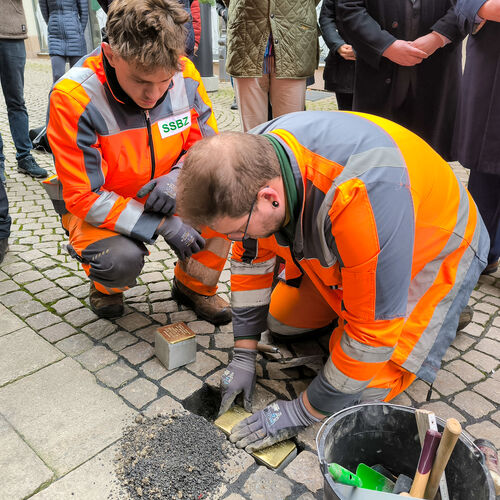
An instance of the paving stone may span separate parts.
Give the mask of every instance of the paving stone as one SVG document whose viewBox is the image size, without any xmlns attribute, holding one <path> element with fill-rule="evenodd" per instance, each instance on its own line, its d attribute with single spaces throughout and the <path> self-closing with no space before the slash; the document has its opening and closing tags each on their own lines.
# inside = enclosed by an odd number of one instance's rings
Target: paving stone
<svg viewBox="0 0 500 500">
<path fill-rule="evenodd" d="M 210 334 L 214 333 L 215 329 L 215 326 L 207 321 L 198 320 L 196 321 L 189 322 L 187 326 L 192 329 L 195 333 L 199 335 L 206 334 Z"/>
<path fill-rule="evenodd" d="M 454 340 L 452 344 L 452 346 L 462 352 L 467 350 L 470 346 L 474 344 L 475 341 L 466 335 L 462 332 L 459 332 Z"/>
<path fill-rule="evenodd" d="M 68 296 L 67 292 L 58 287 L 54 287 L 41 292 L 36 294 L 36 298 L 40 301 L 45 304 L 50 304 L 64 297 Z"/>
<path fill-rule="evenodd" d="M 500 297 L 497 297 L 485 296 L 484 299 L 485 302 L 490 303 L 498 307 L 500 307 Z"/>
<path fill-rule="evenodd" d="M 498 311 L 498 307 L 492 304 L 486 303 L 487 302 L 478 301 L 474 308 L 474 321 L 475 319 L 476 313 L 477 311 L 481 311 L 487 314 L 487 315 L 496 314 Z M 482 323 L 481 321 L 477 321 L 475 322 Z"/>
<path fill-rule="evenodd" d="M 187 412 L 182 405 L 169 396 L 163 396 L 163 397 L 151 403 L 144 412 L 144 415 L 148 417 L 154 417 L 160 415 L 168 415 L 173 412 L 177 413 L 181 412 Z"/>
<path fill-rule="evenodd" d="M 22 318 L 26 318 L 34 314 L 46 311 L 46 307 L 38 301 L 31 299 L 31 300 L 17 304 L 12 307 L 12 311 L 17 315 Z"/>
<path fill-rule="evenodd" d="M 52 306 L 57 313 L 63 315 L 71 311 L 82 307 L 82 303 L 78 299 L 74 297 L 69 297 L 61 300 L 57 302 Z"/>
<path fill-rule="evenodd" d="M 293 399 L 287 387 L 287 383 L 283 381 L 263 379 L 260 379 L 259 382 L 262 385 L 271 390 L 279 396 L 277 397 L 288 399 Z"/>
<path fill-rule="evenodd" d="M 128 298 L 130 297 L 134 297 L 142 295 L 146 295 L 149 289 L 145 286 L 134 286 L 124 292 L 124 297 Z"/>
<path fill-rule="evenodd" d="M 24 328 L 27 325 L 0 303 L 0 316 L 1 320 L 0 325 L 0 337 Z"/>
<path fill-rule="evenodd" d="M 26 321 L 30 326 L 36 330 L 44 328 L 55 324 L 61 322 L 60 318 L 52 313 L 47 311 L 40 313 L 30 317 Z"/>
<path fill-rule="evenodd" d="M 148 298 L 151 303 L 157 302 L 160 301 L 167 301 L 171 299 L 171 292 L 167 291 L 160 291 L 158 292 L 153 292 L 149 294 Z"/>
<path fill-rule="evenodd" d="M 500 380 L 496 380 L 492 378 L 489 378 L 483 382 L 481 382 L 475 386 L 474 390 L 497 404 L 500 404 Z"/>
<path fill-rule="evenodd" d="M 88 297 L 89 293 L 89 286 L 87 282 L 83 284 L 75 287 L 68 290 L 72 295 L 80 299 Z"/>
<path fill-rule="evenodd" d="M 498 450 L 500 447 L 500 427 L 493 423 L 489 421 L 483 421 L 466 427 L 466 431 L 470 433 L 473 437 L 477 439 L 481 438 L 490 440 L 495 446 Z"/>
<path fill-rule="evenodd" d="M 103 346 L 96 346 L 81 354 L 76 358 L 85 368 L 92 372 L 94 372 L 104 367 L 113 363 L 117 360 L 117 355 L 108 349 Z"/>
<path fill-rule="evenodd" d="M 152 304 L 152 309 L 154 313 L 169 313 L 176 312 L 180 309 L 179 308 L 178 304 L 173 300 L 168 300 L 166 301 L 156 302 Z"/>
<path fill-rule="evenodd" d="M 465 411 L 469 414 L 476 418 L 480 418 L 493 411 L 496 408 L 491 403 L 475 392 L 471 391 L 465 391 L 456 395 L 452 402 L 459 408 Z"/>
<path fill-rule="evenodd" d="M 168 319 L 167 314 L 163 313 L 159 313 L 155 314 L 152 314 L 150 315 L 151 319 L 161 325 L 164 325 L 168 323 Z"/>
<path fill-rule="evenodd" d="M 135 331 L 134 334 L 137 338 L 140 338 L 151 344 L 155 343 L 154 342 L 155 333 L 159 326 L 160 325 L 154 324 L 140 330 Z"/>
<path fill-rule="evenodd" d="M 484 330 L 484 326 L 474 323 L 470 323 L 464 328 L 463 328 L 462 332 L 464 332 L 475 337 L 477 337 L 481 336 Z"/>
<path fill-rule="evenodd" d="M 170 314 L 170 318 L 172 323 L 178 322 L 181 321 L 188 323 L 191 321 L 198 319 L 194 311 L 188 310 L 183 310 L 185 311 L 174 312 Z"/>
<path fill-rule="evenodd" d="M 267 370 L 269 379 L 278 380 L 294 379 L 299 378 L 299 372 L 297 368 L 287 368 L 276 362 L 265 365 Z"/>
<path fill-rule="evenodd" d="M 211 375 L 209 377 L 205 378 L 204 383 L 209 387 L 214 390 L 219 390 L 220 388 L 220 382 L 223 371 L 224 373 L 225 367 L 219 370 Z"/>
<path fill-rule="evenodd" d="M 312 494 L 308 492 L 301 495 L 296 499 L 299 500 L 316 500 L 317 497 L 312 495 Z"/>
<path fill-rule="evenodd" d="M 74 356 L 78 355 L 94 346 L 94 343 L 86 335 L 82 334 L 77 334 L 56 343 L 56 347 L 66 354 L 70 356 Z"/>
<path fill-rule="evenodd" d="M 59 278 L 66 276 L 70 273 L 69 272 L 68 270 L 59 266 L 45 271 L 43 273 L 48 279 L 55 282 Z"/>
<path fill-rule="evenodd" d="M 16 332 L 4 336 L 0 338 L 0 386 L 13 381 L 17 379 L 42 368 L 63 358 L 64 354 L 43 339 L 32 330 L 26 327 Z"/>
<path fill-rule="evenodd" d="M 201 388 L 203 384 L 200 380 L 187 372 L 183 370 L 180 370 L 165 378 L 161 382 L 161 386 L 177 398 L 183 400 Z"/>
<path fill-rule="evenodd" d="M 221 466 L 221 473 L 223 481 L 229 483 L 233 483 L 255 463 L 255 460 L 247 453 L 242 449 L 238 449 L 227 442 L 222 446 L 226 448 L 225 451 L 228 457 Z"/>
<path fill-rule="evenodd" d="M 130 308 L 136 311 L 145 315 L 149 316 L 150 312 L 150 307 L 149 303 L 145 302 L 146 303 L 129 303 Z"/>
<path fill-rule="evenodd" d="M 33 300 L 32 296 L 25 292 L 20 290 L 15 291 L 15 292 L 7 294 L 0 298 L 0 302 L 7 307 L 11 307 L 17 304 L 24 303 L 28 302 Z"/>
<path fill-rule="evenodd" d="M 496 359 L 483 353 L 474 350 L 468 352 L 463 355 L 463 359 L 467 361 L 476 367 L 476 368 L 485 372 L 490 372 L 496 369 L 500 362 Z"/>
<path fill-rule="evenodd" d="M 32 282 L 38 280 L 42 279 L 44 276 L 39 272 L 35 270 L 28 270 L 13 276 L 13 280 L 20 284 L 24 284 Z"/>
<path fill-rule="evenodd" d="M 148 377 L 154 380 L 159 380 L 166 376 L 170 371 L 166 369 L 164 365 L 160 362 L 158 358 L 154 357 L 154 358 L 148 361 L 141 366 L 141 371 Z"/>
<path fill-rule="evenodd" d="M 495 340 L 500 341 L 500 328 L 495 327 L 491 327 L 488 331 L 486 335 L 487 338 L 490 338 Z"/>
<path fill-rule="evenodd" d="M 81 308 L 71 312 L 65 315 L 64 319 L 71 324 L 77 327 L 79 327 L 97 319 L 98 317 L 94 312 L 87 308 L 82 306 Z"/>
<path fill-rule="evenodd" d="M 465 388 L 465 385 L 458 377 L 446 370 L 439 370 L 436 378 L 432 387 L 436 390 L 441 394 L 445 396 L 461 391 Z"/>
<path fill-rule="evenodd" d="M 300 380 L 296 381 L 292 381 L 291 383 L 293 388 L 295 392 L 295 397 L 296 397 L 306 390 L 310 383 L 310 380 Z"/>
<path fill-rule="evenodd" d="M 201 377 L 204 376 L 216 368 L 220 366 L 220 362 L 217 360 L 207 355 L 202 352 L 196 352 L 196 361 L 187 365 L 186 364 L 186 368 L 195 374 Z"/>
<path fill-rule="evenodd" d="M 81 329 L 87 334 L 95 339 L 101 339 L 116 331 L 117 327 L 116 325 L 108 320 L 104 319 L 100 319 L 92 323 L 86 325 Z"/>
<path fill-rule="evenodd" d="M 171 297 L 171 285 L 168 281 L 164 281 L 162 282 L 158 282 L 149 284 L 148 287 L 151 292 L 155 292 L 162 291 L 168 292 L 167 294 L 168 296 L 169 292 Z"/>
<path fill-rule="evenodd" d="M 254 412 L 261 410 L 277 399 L 275 395 L 265 389 L 260 385 L 256 383 L 255 390 L 253 396 L 253 405 L 252 407 Z"/>
<path fill-rule="evenodd" d="M 151 323 L 150 319 L 138 313 L 134 313 L 118 319 L 116 323 L 126 330 L 129 331 L 133 331 L 143 327 Z"/>
<path fill-rule="evenodd" d="M 101 369 L 95 373 L 96 377 L 103 383 L 112 388 L 117 388 L 121 386 L 125 383 L 137 376 L 137 371 L 133 369 L 128 366 L 122 361 L 117 361 L 119 362 L 107 366 Z"/>
<path fill-rule="evenodd" d="M 446 370 L 456 375 L 460 378 L 467 383 L 472 383 L 477 382 L 483 378 L 484 378 L 484 374 L 478 370 L 468 363 L 462 360 L 456 360 L 446 365 Z"/>
<path fill-rule="evenodd" d="M 316 452 L 316 437 L 319 430 L 323 422 L 317 422 L 299 431 L 298 435 L 296 436 L 296 440 L 300 448 L 305 448 L 310 449 Z"/>
<path fill-rule="evenodd" d="M 425 409 L 433 412 L 439 417 L 445 420 L 449 418 L 453 418 L 457 419 L 461 423 L 465 422 L 466 420 L 462 414 L 455 410 L 443 401 L 437 401 L 424 404 L 419 406 L 419 408 Z"/>
<path fill-rule="evenodd" d="M 49 486 L 32 497 L 33 500 L 65 500 L 69 499 L 78 500 L 94 500 L 123 499 L 129 496 L 122 488 L 117 480 L 115 471 L 116 465 L 115 463 L 116 457 L 119 453 L 119 445 L 116 444 L 111 446 Z"/>
<path fill-rule="evenodd" d="M 208 336 L 197 336 L 196 339 L 197 344 L 205 348 L 208 348 L 210 344 L 210 337 Z"/>
<path fill-rule="evenodd" d="M 412 402 L 410 398 L 405 392 L 401 393 L 391 400 L 391 404 L 401 405 L 406 406 L 412 406 Z"/>
<path fill-rule="evenodd" d="M 316 455 L 308 451 L 302 451 L 283 471 L 289 478 L 301 484 L 304 484 L 310 491 L 315 492 L 319 490 L 323 487 L 324 480 L 320 468 L 318 459 Z"/>
<path fill-rule="evenodd" d="M 229 496 L 225 497 L 224 496 L 224 500 L 245 500 L 245 497 L 244 497 L 240 495 L 235 493 L 231 493 Z"/>
<path fill-rule="evenodd" d="M 157 271 L 155 272 L 144 273 L 140 275 L 140 280 L 145 284 L 161 281 L 164 281 L 165 279 L 162 273 Z"/>
<path fill-rule="evenodd" d="M 74 276 L 62 277 L 55 280 L 56 284 L 66 290 L 80 285 L 84 282 L 82 279 L 78 277 L 73 275 Z"/>
<path fill-rule="evenodd" d="M 137 342 L 137 338 L 133 335 L 127 332 L 119 331 L 107 337 L 102 340 L 103 343 L 108 345 L 111 349 L 115 351 L 119 351 L 124 348 Z"/>
<path fill-rule="evenodd" d="M 12 291 L 20 289 L 19 288 L 19 286 L 15 283 L 12 281 L 8 280 L 6 281 L 0 282 L 0 296 L 1 296 Z"/>
<path fill-rule="evenodd" d="M 279 500 L 287 498 L 292 493 L 292 483 L 288 480 L 274 473 L 265 467 L 261 465 L 247 480 L 244 485 L 242 492 L 252 500 L 268 500 L 272 498 L 274 500 Z"/>
<path fill-rule="evenodd" d="M 51 480 L 53 473 L 32 450 L 19 436 L 11 426 L 0 415 L 0 448 L 2 451 L 0 455 L 0 469 L 2 472 L 2 480 L 0 486 L 0 498 L 7 500 L 21 499 L 29 496 L 44 483 Z"/>
<path fill-rule="evenodd" d="M 500 297 L 500 289 L 499 287 L 488 284 L 484 284 L 479 287 L 479 290 L 487 295 L 490 295 L 494 297 Z M 484 279 L 484 275 L 480 278 Z"/>
<path fill-rule="evenodd" d="M 136 365 L 141 363 L 152 357 L 154 354 L 154 348 L 147 342 L 142 341 L 132 346 L 130 346 L 120 351 L 120 354 L 128 360 L 131 364 Z"/>
<path fill-rule="evenodd" d="M 158 387 L 146 379 L 139 378 L 126 386 L 119 391 L 119 394 L 126 399 L 137 408 L 139 409 L 157 397 Z"/>
<path fill-rule="evenodd" d="M 214 335 L 215 342 L 215 346 L 218 348 L 232 348 L 234 345 L 234 338 L 233 334 L 219 333 L 218 333 Z"/>
<path fill-rule="evenodd" d="M 491 415 L 491 419 L 500 424 L 500 411 L 498 411 Z"/>
<path fill-rule="evenodd" d="M 29 292 L 33 294 L 37 294 L 42 291 L 46 290 L 53 287 L 53 283 L 49 280 L 45 278 L 39 280 L 25 285 L 24 288 L 26 288 Z"/>
<path fill-rule="evenodd" d="M 216 350 L 208 350 L 207 349 L 206 354 L 210 354 L 210 355 L 215 357 L 221 361 L 224 365 L 227 365 L 229 361 L 229 355 L 227 352 Z M 208 347 L 208 346 L 209 345 L 205 346 Z"/>
<path fill-rule="evenodd" d="M 121 437 L 124 428 L 133 418 L 136 413 L 126 405 L 113 392 L 98 385 L 94 376 L 85 370 L 76 362 L 70 358 L 66 358 L 0 389 L 0 411 L 4 416 L 26 440 L 42 460 L 60 476 L 68 472 L 97 454 Z"/>
<path fill-rule="evenodd" d="M 500 342 L 491 339 L 485 338 L 478 342 L 474 349 L 476 349 L 494 357 L 500 361 Z"/>
<path fill-rule="evenodd" d="M 26 271 L 32 269 L 32 266 L 25 262 L 20 261 L 7 265 L 5 265 L 5 260 L 4 263 L 2 267 L 3 272 L 7 273 L 8 275 L 13 276 L 21 272 Z"/>
</svg>

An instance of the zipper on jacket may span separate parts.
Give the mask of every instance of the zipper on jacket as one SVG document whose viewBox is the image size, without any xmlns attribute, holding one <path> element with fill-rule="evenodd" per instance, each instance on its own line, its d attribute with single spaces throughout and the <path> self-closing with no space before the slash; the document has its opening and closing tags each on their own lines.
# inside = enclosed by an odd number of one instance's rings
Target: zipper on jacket
<svg viewBox="0 0 500 500">
<path fill-rule="evenodd" d="M 155 156 L 153 142 L 149 112 L 149 110 L 145 110 L 144 112 L 148 135 L 148 140 L 151 157 L 151 175 L 150 179 L 152 180 L 154 178 L 155 174 Z"/>
</svg>

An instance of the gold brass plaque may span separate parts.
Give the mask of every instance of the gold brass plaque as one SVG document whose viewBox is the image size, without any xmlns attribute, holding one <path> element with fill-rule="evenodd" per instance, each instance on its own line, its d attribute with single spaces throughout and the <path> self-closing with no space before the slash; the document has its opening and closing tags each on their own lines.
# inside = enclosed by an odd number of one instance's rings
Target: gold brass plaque
<svg viewBox="0 0 500 500">
<path fill-rule="evenodd" d="M 275 469 L 279 468 L 282 463 L 286 460 L 288 456 L 296 450 L 296 446 L 294 442 L 290 440 L 286 440 L 275 444 L 267 448 L 252 453 L 255 459 L 262 464 L 270 468 Z M 215 420 L 214 424 L 223 431 L 226 435 L 230 434 L 233 427 L 252 414 L 238 406 L 234 406 Z"/>
<path fill-rule="evenodd" d="M 183 341 L 187 339 L 195 337 L 195 333 L 183 322 L 179 322 L 169 325 L 164 326 L 158 328 L 158 332 L 168 343 L 173 344 Z"/>
<path fill-rule="evenodd" d="M 234 406 L 225 413 L 216 419 L 214 423 L 217 427 L 221 429 L 225 434 L 229 435 L 233 427 L 241 421 L 248 417 L 252 415 L 242 408 L 238 406 Z"/>
</svg>

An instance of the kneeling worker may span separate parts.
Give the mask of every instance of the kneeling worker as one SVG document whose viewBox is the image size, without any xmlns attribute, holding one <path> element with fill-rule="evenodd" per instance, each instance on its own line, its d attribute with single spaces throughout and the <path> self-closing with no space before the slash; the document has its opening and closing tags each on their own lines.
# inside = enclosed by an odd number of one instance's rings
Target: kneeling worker
<svg viewBox="0 0 500 500">
<path fill-rule="evenodd" d="M 271 333 L 291 339 L 326 327 L 338 318 L 338 325 L 331 334 L 329 359 L 305 392 L 293 401 L 277 401 L 237 425 L 230 439 L 250 452 L 297 434 L 299 430 L 343 408 L 364 401 L 391 400 L 418 377 L 430 383 L 434 381 L 443 356 L 456 334 L 460 315 L 486 262 L 489 245 L 487 232 L 470 195 L 456 177 L 447 163 L 420 138 L 392 121 L 366 114 L 335 112 L 302 112 L 289 114 L 255 128 L 248 134 L 229 132 L 200 141 L 188 153 L 178 180 L 177 206 L 182 218 L 195 226 L 206 225 L 238 242 L 233 246 L 231 287 L 235 343 L 233 359 L 222 376 L 222 413 L 230 407 L 237 394 L 243 393 L 245 407 L 250 410 L 255 378 L 256 345 L 262 331 L 269 327 Z M 283 280 L 272 290 L 276 255 L 285 261 Z"/>
<path fill-rule="evenodd" d="M 47 132 L 54 157 L 58 177 L 47 181 L 46 187 L 62 218 L 63 227 L 69 232 L 69 252 L 79 260 L 92 281 L 90 292 L 90 305 L 99 317 L 114 317 L 123 313 L 123 290 L 134 285 L 144 263 L 144 257 L 148 252 L 144 243 L 152 243 L 159 236 L 163 237 L 179 257 L 172 293 L 176 300 L 192 307 L 199 316 L 215 324 L 228 323 L 231 319 L 230 305 L 215 293 L 231 242 L 207 229 L 201 235 L 175 215 L 175 184 L 183 154 L 198 140 L 217 133 L 216 121 L 199 73 L 188 59 L 182 56 L 185 46 L 185 24 L 189 17 L 177 0 L 124 0 L 111 3 L 106 26 L 108 39 L 57 82 L 51 93 Z"/>
</svg>

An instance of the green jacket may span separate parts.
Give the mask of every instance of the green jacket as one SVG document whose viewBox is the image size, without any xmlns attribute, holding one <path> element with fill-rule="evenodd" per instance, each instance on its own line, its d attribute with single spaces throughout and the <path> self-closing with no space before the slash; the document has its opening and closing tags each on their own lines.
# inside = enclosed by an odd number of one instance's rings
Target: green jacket
<svg viewBox="0 0 500 500">
<path fill-rule="evenodd" d="M 226 71 L 234 77 L 262 77 L 264 54 L 270 32 L 273 36 L 276 73 L 278 78 L 303 78 L 313 75 L 318 64 L 319 50 L 316 9 L 319 0 L 224 0 L 228 7 L 227 46 L 227 56 Z"/>
</svg>

